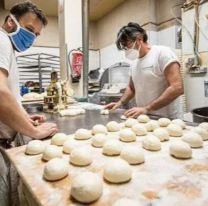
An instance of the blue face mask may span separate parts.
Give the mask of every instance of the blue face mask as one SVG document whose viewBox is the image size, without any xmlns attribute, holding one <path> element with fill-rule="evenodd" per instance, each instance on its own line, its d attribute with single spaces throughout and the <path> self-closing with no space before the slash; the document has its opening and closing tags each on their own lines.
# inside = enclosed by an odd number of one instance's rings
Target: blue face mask
<svg viewBox="0 0 208 206">
<path fill-rule="evenodd" d="M 36 39 L 36 35 L 28 30 L 20 26 L 16 19 L 13 15 L 11 15 L 9 16 L 13 19 L 17 26 L 17 30 L 14 32 L 8 34 L 11 40 L 13 45 L 18 52 L 22 52 L 26 50 L 31 47 L 35 40 Z"/>
</svg>

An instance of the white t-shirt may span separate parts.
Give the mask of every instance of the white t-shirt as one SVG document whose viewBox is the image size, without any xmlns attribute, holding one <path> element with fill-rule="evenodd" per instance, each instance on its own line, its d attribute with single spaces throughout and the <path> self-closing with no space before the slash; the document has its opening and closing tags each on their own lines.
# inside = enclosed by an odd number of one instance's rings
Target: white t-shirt
<svg viewBox="0 0 208 206">
<path fill-rule="evenodd" d="M 168 84 L 164 74 L 165 70 L 170 63 L 176 62 L 180 64 L 175 54 L 171 50 L 170 48 L 163 46 L 159 46 L 153 45 L 150 50 L 145 56 L 134 61 L 132 65 L 131 74 L 135 89 L 135 97 L 137 105 L 141 107 L 146 106 L 154 100 L 158 98 L 165 90 L 168 86 Z M 182 105 L 180 102 L 180 97 L 173 101 L 168 105 L 162 108 L 155 111 L 151 112 L 151 114 L 156 115 L 172 118 L 181 118 L 183 113 L 182 110 Z"/>
</svg>

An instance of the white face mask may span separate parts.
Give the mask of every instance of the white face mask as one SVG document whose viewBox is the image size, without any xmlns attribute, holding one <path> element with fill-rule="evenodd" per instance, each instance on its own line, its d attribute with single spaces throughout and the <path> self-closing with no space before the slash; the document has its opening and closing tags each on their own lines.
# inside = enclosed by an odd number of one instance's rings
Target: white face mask
<svg viewBox="0 0 208 206">
<path fill-rule="evenodd" d="M 134 49 L 136 42 L 135 42 L 132 47 L 133 48 L 131 48 L 127 50 L 125 50 L 125 57 L 130 60 L 136 60 L 139 56 L 141 47 L 141 43 L 138 50 L 136 49 Z"/>
</svg>

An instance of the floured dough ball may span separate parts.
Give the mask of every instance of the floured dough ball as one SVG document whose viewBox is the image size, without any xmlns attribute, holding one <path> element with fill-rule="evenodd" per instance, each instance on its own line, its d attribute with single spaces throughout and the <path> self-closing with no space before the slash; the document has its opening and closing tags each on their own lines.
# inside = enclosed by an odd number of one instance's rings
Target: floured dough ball
<svg viewBox="0 0 208 206">
<path fill-rule="evenodd" d="M 208 122 L 203 122 L 199 124 L 199 127 L 201 127 L 208 131 Z"/>
<path fill-rule="evenodd" d="M 171 123 L 171 124 L 168 125 L 167 130 L 170 136 L 177 137 L 181 137 L 183 135 L 183 131 L 181 127 L 182 126 L 180 126 L 176 124 Z"/>
<path fill-rule="evenodd" d="M 99 133 L 101 134 L 97 134 L 92 138 L 92 142 L 91 142 L 94 147 L 99 147 L 97 148 L 102 147 L 103 147 L 104 143 L 108 140 L 108 138 L 105 134 Z"/>
<path fill-rule="evenodd" d="M 159 124 L 157 120 L 151 120 L 145 124 L 145 126 L 148 132 L 152 132 L 153 131 L 157 128 L 159 128 Z"/>
<path fill-rule="evenodd" d="M 119 159 L 111 159 L 106 165 L 105 163 L 104 170 L 104 179 L 112 183 L 121 183 L 126 182 L 130 180 L 132 176 L 132 171 L 130 166 L 125 160 Z"/>
<path fill-rule="evenodd" d="M 136 119 L 132 118 L 128 118 L 125 122 L 125 127 L 129 127 L 130 128 L 134 125 L 138 123 L 138 121 Z"/>
<path fill-rule="evenodd" d="M 110 156 L 120 155 L 121 149 L 122 151 L 122 143 L 115 139 L 111 139 L 111 140 L 106 141 L 103 146 L 103 154 Z"/>
<path fill-rule="evenodd" d="M 134 200 L 127 198 L 121 198 L 119 199 L 115 202 L 114 202 L 112 206 L 142 206 L 142 204 L 136 200 Z"/>
<path fill-rule="evenodd" d="M 29 155 L 35 155 L 43 153 L 43 152 L 45 149 L 45 145 L 43 141 L 39 140 L 32 140 L 27 144 L 25 153 Z"/>
<path fill-rule="evenodd" d="M 119 117 L 121 118 L 119 119 L 126 120 L 127 120 L 127 117 L 124 115 L 123 115 Z"/>
<path fill-rule="evenodd" d="M 109 114 L 109 110 L 105 109 L 102 109 L 100 112 L 101 115 L 108 115 Z"/>
<path fill-rule="evenodd" d="M 108 122 L 106 126 L 108 131 L 111 132 L 116 132 L 120 130 L 120 124 L 115 121 L 111 121 L 109 122 Z"/>
<path fill-rule="evenodd" d="M 159 139 L 161 142 L 169 140 L 169 134 L 167 130 L 163 128 L 158 128 L 154 130 L 153 135 L 154 135 L 159 138 Z"/>
<path fill-rule="evenodd" d="M 160 126 L 161 127 L 167 127 L 171 122 L 171 120 L 167 118 L 160 118 L 159 120 L 158 118 L 158 122 Z"/>
<path fill-rule="evenodd" d="M 103 189 L 103 184 L 102 180 L 98 175 L 91 172 L 82 172 L 74 177 L 72 180 L 71 187 L 71 196 L 78 201 L 82 203 L 90 203 L 95 201 L 101 197 Z"/>
<path fill-rule="evenodd" d="M 45 164 L 44 169 L 43 176 L 46 180 L 53 181 L 61 179 L 68 175 L 69 167 L 69 166 L 66 160 L 59 158 L 55 158 L 53 159 L 52 159 Z"/>
<path fill-rule="evenodd" d="M 140 164 L 144 162 L 144 154 L 142 149 L 138 148 L 135 146 L 128 146 L 124 148 L 122 149 L 124 150 L 122 150 L 120 155 L 122 159 L 126 160 L 129 164 L 135 165 L 136 164 Z"/>
<path fill-rule="evenodd" d="M 136 135 L 131 129 L 127 128 L 126 129 L 122 129 L 119 134 L 120 140 L 124 142 L 129 142 L 136 141 Z"/>
<path fill-rule="evenodd" d="M 150 119 L 147 115 L 141 114 L 143 115 L 139 115 L 137 119 L 139 123 L 147 123 Z"/>
<path fill-rule="evenodd" d="M 161 148 L 161 144 L 160 140 L 155 136 L 150 134 L 145 137 L 144 138 L 142 142 L 143 148 L 147 150 L 154 151 L 159 151 Z"/>
<path fill-rule="evenodd" d="M 82 129 L 78 129 L 75 133 L 75 139 L 80 140 L 84 140 L 88 139 L 92 137 L 92 135 L 90 130 L 84 129 L 80 128 Z"/>
<path fill-rule="evenodd" d="M 195 127 L 191 129 L 191 131 L 197 133 L 201 136 L 204 141 L 207 140 L 208 140 L 208 131 L 202 127 Z"/>
<path fill-rule="evenodd" d="M 192 147 L 194 148 L 203 147 L 203 142 L 202 137 L 198 134 L 194 132 L 187 132 L 187 133 L 183 135 L 182 140 L 186 142 Z"/>
<path fill-rule="evenodd" d="M 185 129 L 186 125 L 186 124 L 183 120 L 179 119 L 176 119 L 172 120 L 172 123 L 178 125 L 183 129 Z"/>
<path fill-rule="evenodd" d="M 70 154 L 72 150 L 76 148 L 77 146 L 78 148 L 78 143 L 74 140 L 72 139 L 70 139 L 66 141 L 65 142 L 63 146 L 63 152 L 67 154 Z"/>
<path fill-rule="evenodd" d="M 51 140 L 51 144 L 53 145 L 62 146 L 67 139 L 67 135 L 63 133 L 58 133 L 54 135 Z"/>
<path fill-rule="evenodd" d="M 92 158 L 91 150 L 89 148 L 85 147 L 80 147 L 82 148 L 76 148 L 71 151 L 70 158 L 70 163 L 74 164 L 72 165 L 82 166 L 86 166 L 92 163 L 93 159 Z"/>
<path fill-rule="evenodd" d="M 147 134 L 147 130 L 145 126 L 139 123 L 136 124 L 132 126 L 132 130 L 137 134 L 135 135 L 142 136 L 143 136 Z"/>
<path fill-rule="evenodd" d="M 100 124 L 98 124 L 94 126 L 93 125 L 92 132 L 94 135 L 100 133 L 108 134 L 107 133 L 107 129 L 104 125 Z"/>
<path fill-rule="evenodd" d="M 62 157 L 62 149 L 59 147 L 55 145 L 49 145 L 47 146 L 46 146 L 45 150 L 44 150 L 42 158 L 43 160 L 48 161 L 54 158 L 58 157 Z"/>
<path fill-rule="evenodd" d="M 170 150 L 170 154 L 176 158 L 182 159 L 186 159 L 191 158 L 192 155 L 192 151 L 190 146 L 186 142 L 180 141 L 176 141 L 178 142 L 172 142 L 169 149 Z"/>
</svg>

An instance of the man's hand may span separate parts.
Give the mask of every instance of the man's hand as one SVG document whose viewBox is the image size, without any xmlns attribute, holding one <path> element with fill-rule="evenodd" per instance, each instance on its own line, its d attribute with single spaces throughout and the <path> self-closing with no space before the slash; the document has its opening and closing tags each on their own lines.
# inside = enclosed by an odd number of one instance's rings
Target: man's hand
<svg viewBox="0 0 208 206">
<path fill-rule="evenodd" d="M 32 124 L 37 126 L 38 125 L 41 123 L 44 123 L 46 121 L 46 117 L 44 115 L 40 115 L 34 114 L 35 115 L 30 115 L 30 117 Z"/>
<path fill-rule="evenodd" d="M 120 101 L 116 102 L 113 102 L 108 104 L 103 108 L 106 109 L 113 109 L 114 110 L 118 108 L 122 105 L 122 102 Z"/>
<path fill-rule="evenodd" d="M 146 114 L 147 113 L 147 109 L 144 107 L 134 107 L 130 109 L 125 112 L 124 115 L 127 117 L 137 118 L 140 114 Z"/>
</svg>

